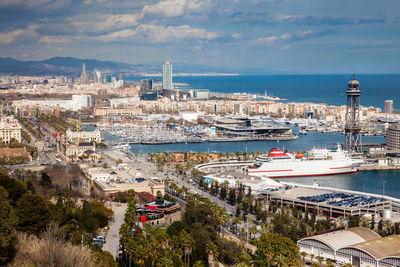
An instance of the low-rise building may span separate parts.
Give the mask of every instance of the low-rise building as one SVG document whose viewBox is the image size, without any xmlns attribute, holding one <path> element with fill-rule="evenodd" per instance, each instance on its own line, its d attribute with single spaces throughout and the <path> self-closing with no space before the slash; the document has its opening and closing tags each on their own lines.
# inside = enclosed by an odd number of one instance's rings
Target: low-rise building
<svg viewBox="0 0 400 267">
<path fill-rule="evenodd" d="M 83 143 L 73 144 L 67 144 L 69 143 L 64 144 L 64 155 L 67 157 L 75 157 L 75 159 L 76 159 L 84 154 L 84 152 L 88 151 L 92 151 L 94 152 L 96 148 L 94 143 L 85 143 L 81 142 Z"/>
<path fill-rule="evenodd" d="M 127 115 L 141 115 L 142 113 L 142 109 L 140 108 L 94 108 L 94 116 L 108 116 Z"/>
<path fill-rule="evenodd" d="M 11 116 L 7 117 L 2 117 L 0 120 L 0 141 L 2 141 L 6 143 L 11 143 L 9 142 L 13 139 L 19 142 L 21 142 L 21 127 L 18 121 L 18 120 Z"/>
<path fill-rule="evenodd" d="M 118 192 L 126 192 L 132 189 L 136 192 L 147 192 L 153 195 L 165 195 L 165 187 L 163 183 L 144 175 L 136 169 L 129 166 L 130 165 L 123 166 L 123 164 L 106 169 L 102 168 L 91 168 L 87 165 L 81 163 L 80 167 L 92 185 L 96 187 L 98 190 L 107 195 L 111 195 Z"/>
<path fill-rule="evenodd" d="M 181 207 L 176 203 L 164 200 L 161 196 L 158 196 L 154 202 L 149 203 L 139 206 L 136 211 L 136 214 L 139 220 L 139 223 L 143 226 L 147 224 L 158 227 L 167 227 L 176 221 L 180 221 L 182 216 Z"/>
<path fill-rule="evenodd" d="M 69 128 L 66 132 L 66 139 L 70 142 L 74 143 L 85 142 L 96 142 L 98 143 L 102 141 L 102 137 L 101 132 L 99 129 L 97 129 L 93 131 L 81 131 L 75 132 L 77 131 L 71 131 Z"/>
<path fill-rule="evenodd" d="M 340 264 L 350 264 L 354 266 L 400 266 L 400 236 L 396 235 L 381 237 L 375 232 L 368 228 L 360 227 L 354 227 L 344 230 L 334 231 L 300 239 L 297 243 L 301 252 L 305 252 L 315 256 L 333 260 Z"/>
</svg>

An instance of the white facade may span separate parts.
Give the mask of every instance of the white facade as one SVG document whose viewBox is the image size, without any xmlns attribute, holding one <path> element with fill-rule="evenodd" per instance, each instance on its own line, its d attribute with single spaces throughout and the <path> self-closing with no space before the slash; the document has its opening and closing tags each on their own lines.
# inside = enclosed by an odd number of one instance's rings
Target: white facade
<svg viewBox="0 0 400 267">
<path fill-rule="evenodd" d="M 179 117 L 187 121 L 196 121 L 198 118 L 198 113 L 190 111 L 182 111 L 179 113 Z"/>
<path fill-rule="evenodd" d="M 69 110 L 77 111 L 83 108 L 87 108 L 94 105 L 93 97 L 90 95 L 72 95 L 72 100 L 60 99 L 53 99 L 31 100 L 25 100 L 13 101 L 13 105 L 17 111 L 23 107 L 30 106 L 30 107 L 34 106 L 51 107 Z"/>
<path fill-rule="evenodd" d="M 15 139 L 16 141 L 21 142 L 21 127 L 18 121 L 18 120 L 11 116 L 9 117 L 2 117 L 0 120 L 0 140 L 7 143 L 10 143 L 11 139 Z"/>
<path fill-rule="evenodd" d="M 109 100 L 110 102 L 110 107 L 115 108 L 121 105 L 132 104 L 136 104 L 134 103 L 140 102 L 140 98 L 136 97 L 129 97 L 127 98 L 113 98 Z"/>
<path fill-rule="evenodd" d="M 72 95 L 72 110 L 78 110 L 83 108 L 87 108 L 93 106 L 94 102 L 93 97 L 90 95 Z"/>
<path fill-rule="evenodd" d="M 79 142 L 92 142 L 94 141 L 98 143 L 101 142 L 102 139 L 101 132 L 99 129 L 97 129 L 93 131 L 78 131 L 80 132 L 71 131 L 69 128 L 66 132 L 66 137 L 68 141 L 76 143 Z"/>
<path fill-rule="evenodd" d="M 386 141 L 386 146 L 390 149 L 400 149 L 400 124 L 396 123 L 395 124 L 391 124 L 387 130 L 386 131 L 385 137 Z"/>
<path fill-rule="evenodd" d="M 88 174 L 91 180 L 95 180 L 100 181 L 104 183 L 108 182 L 109 181 L 111 176 L 109 172 L 107 172 L 107 170 L 103 168 L 89 168 L 87 171 Z"/>
<path fill-rule="evenodd" d="M 167 62 L 164 62 L 162 69 L 162 88 L 164 89 L 171 90 L 173 89 L 172 70 L 172 65 L 170 62 L 166 61 Z"/>
</svg>

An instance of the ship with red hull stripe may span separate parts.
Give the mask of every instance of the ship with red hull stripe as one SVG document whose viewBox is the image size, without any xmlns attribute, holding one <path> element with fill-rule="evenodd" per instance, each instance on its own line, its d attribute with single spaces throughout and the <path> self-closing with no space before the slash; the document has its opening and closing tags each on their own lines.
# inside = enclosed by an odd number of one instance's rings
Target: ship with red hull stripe
<svg viewBox="0 0 400 267">
<path fill-rule="evenodd" d="M 280 149 L 274 148 L 267 154 L 259 156 L 253 165 L 248 166 L 247 171 L 248 175 L 263 176 L 271 178 L 279 178 L 300 177 L 317 176 L 336 175 L 341 174 L 356 173 L 363 162 L 361 158 L 352 157 L 347 151 L 341 149 L 339 144 L 336 150 L 330 150 L 323 148 L 313 148 L 310 152 L 303 154 L 284 153 Z"/>
</svg>

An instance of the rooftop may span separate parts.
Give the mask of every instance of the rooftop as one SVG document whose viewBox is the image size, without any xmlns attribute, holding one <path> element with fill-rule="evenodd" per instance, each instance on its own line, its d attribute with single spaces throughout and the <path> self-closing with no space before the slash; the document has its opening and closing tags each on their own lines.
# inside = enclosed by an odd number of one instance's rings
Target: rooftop
<svg viewBox="0 0 400 267">
<path fill-rule="evenodd" d="M 344 247 L 350 246 L 357 243 L 361 243 L 367 241 L 375 239 L 380 237 L 379 235 L 368 228 L 360 227 L 355 227 L 344 230 L 335 231 L 327 233 L 301 239 L 299 242 L 303 240 L 317 240 L 327 245 L 336 251 Z"/>
<path fill-rule="evenodd" d="M 385 258 L 391 256 L 400 256 L 400 235 L 392 235 L 387 237 L 372 239 L 374 240 L 369 240 L 356 244 L 350 246 L 364 251 L 377 259 Z"/>
</svg>

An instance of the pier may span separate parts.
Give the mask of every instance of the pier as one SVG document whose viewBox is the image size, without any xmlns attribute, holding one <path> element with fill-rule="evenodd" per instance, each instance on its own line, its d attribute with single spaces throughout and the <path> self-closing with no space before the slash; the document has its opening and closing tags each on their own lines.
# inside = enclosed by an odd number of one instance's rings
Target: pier
<svg viewBox="0 0 400 267">
<path fill-rule="evenodd" d="M 398 165 L 382 165 L 375 164 L 371 165 L 362 165 L 359 167 L 359 171 L 364 171 L 381 170 L 400 170 L 400 166 Z"/>
<path fill-rule="evenodd" d="M 315 209 L 319 212 L 328 213 L 330 217 L 356 215 L 361 215 L 372 214 L 376 216 L 383 216 L 384 210 L 389 210 L 391 215 L 392 211 L 395 212 L 393 220 L 399 221 L 400 218 L 398 214 L 400 211 L 400 199 L 395 198 L 382 195 L 362 192 L 328 187 L 322 187 L 316 184 L 314 185 L 305 185 L 296 183 L 280 182 L 288 187 L 285 189 L 262 193 L 259 197 L 265 198 L 269 202 L 281 205 L 287 205 L 294 206 L 306 209 Z M 391 216 L 388 218 L 384 219 L 392 220 Z"/>
</svg>

